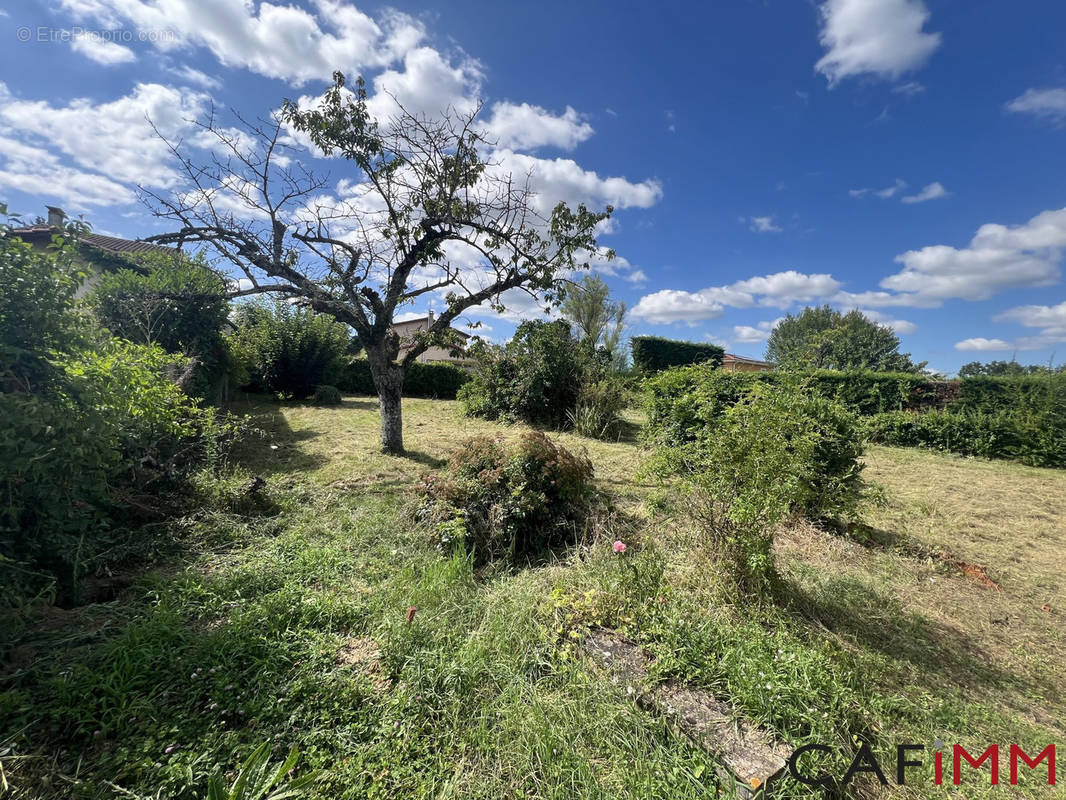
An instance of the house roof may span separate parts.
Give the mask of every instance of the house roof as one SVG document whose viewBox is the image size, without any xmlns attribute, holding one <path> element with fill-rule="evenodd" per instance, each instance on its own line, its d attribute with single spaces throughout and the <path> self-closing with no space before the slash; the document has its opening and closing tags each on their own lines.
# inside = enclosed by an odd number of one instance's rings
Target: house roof
<svg viewBox="0 0 1066 800">
<path fill-rule="evenodd" d="M 769 366 L 768 362 L 752 358 L 736 355 L 737 354 L 726 353 L 723 357 L 723 361 L 731 361 L 765 366 Z"/>
<path fill-rule="evenodd" d="M 111 253 L 133 254 L 151 252 L 173 254 L 177 252 L 174 248 L 166 247 L 141 240 L 132 240 L 92 233 L 86 233 L 79 237 L 79 243 Z M 54 234 L 61 233 L 61 229 L 45 224 L 36 225 L 11 229 L 11 235 L 19 237 L 28 242 L 50 239 Z"/>
<path fill-rule="evenodd" d="M 428 316 L 422 316 L 393 322 L 393 328 L 414 323 L 427 323 L 427 328 L 432 319 Z M 454 328 L 450 328 L 451 331 L 465 338 L 470 338 L 470 335 Z"/>
</svg>

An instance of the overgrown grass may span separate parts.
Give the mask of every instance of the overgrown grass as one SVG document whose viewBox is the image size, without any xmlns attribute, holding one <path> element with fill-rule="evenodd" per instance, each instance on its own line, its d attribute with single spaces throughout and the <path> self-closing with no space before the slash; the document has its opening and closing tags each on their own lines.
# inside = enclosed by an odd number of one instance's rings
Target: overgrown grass
<svg viewBox="0 0 1066 800">
<path fill-rule="evenodd" d="M 271 435 L 248 446 L 235 473 L 203 488 L 210 505 L 172 533 L 184 543 L 184 562 L 140 576 L 118 599 L 73 610 L 37 609 L 8 625 L 0 698 L 0 760 L 13 798 L 204 797 L 210 774 L 233 772 L 256 744 L 269 740 L 281 756 L 294 743 L 303 753 L 299 769 L 322 768 L 321 797 L 590 797 L 679 798 L 717 796 L 711 761 L 582 659 L 573 643 L 583 624 L 607 624 L 642 642 L 655 657 L 655 674 L 710 688 L 795 745 L 820 741 L 839 750 L 832 771 L 841 774 L 858 738 L 871 740 L 890 772 L 895 742 L 961 741 L 972 749 L 1017 741 L 1030 752 L 1064 737 L 1063 585 L 1047 554 L 1062 551 L 1063 473 L 971 461 L 878 448 L 869 457 L 871 476 L 886 486 L 888 505 L 868 513 L 869 526 L 850 539 L 798 525 L 781 534 L 777 553 L 786 579 L 775 600 L 753 608 L 723 594 L 697 535 L 671 493 L 633 479 L 645 455 L 633 441 L 605 443 L 559 434 L 568 448 L 588 447 L 601 487 L 619 499 L 619 512 L 604 518 L 597 542 L 543 567 L 476 572 L 465 556 L 442 557 L 412 514 L 418 474 L 438 467 L 462 437 L 489 432 L 516 436 L 525 429 L 460 418 L 453 402 L 405 401 L 406 459 L 378 454 L 376 402 L 349 397 L 337 408 L 255 402 L 247 408 Z M 933 555 L 940 547 L 983 567 L 1004 588 L 989 590 Z M 265 477 L 272 508 L 247 509 L 234 501 L 252 473 Z M 899 796 L 940 797 L 916 769 Z M 966 798 L 1002 796 L 974 775 L 964 785 Z M 788 782 L 783 797 L 820 796 L 820 792 Z M 613 537 L 630 544 L 624 557 L 610 551 Z M 1032 779 L 1017 794 L 1044 796 Z"/>
</svg>

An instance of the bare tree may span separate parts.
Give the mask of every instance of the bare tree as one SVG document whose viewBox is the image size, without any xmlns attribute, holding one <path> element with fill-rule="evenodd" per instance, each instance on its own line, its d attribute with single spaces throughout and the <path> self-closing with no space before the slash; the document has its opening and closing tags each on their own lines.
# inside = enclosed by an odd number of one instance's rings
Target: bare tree
<svg viewBox="0 0 1066 800">
<path fill-rule="evenodd" d="M 558 302 L 561 281 L 595 250 L 594 227 L 612 213 L 558 204 L 548 216 L 538 214 L 528 174 L 517 178 L 481 156 L 478 146 L 489 147 L 476 123 L 480 105 L 468 113 L 449 109 L 434 117 L 410 113 L 398 103 L 395 115 L 379 122 L 369 113 L 362 79 L 350 90 L 339 72 L 317 106 L 307 110 L 290 101 L 269 122 L 243 123 L 241 130 L 224 127 L 211 118 L 201 126 L 215 154 L 206 165 L 192 162 L 179 143 L 169 143 L 190 184 L 173 194 L 143 193 L 156 215 L 177 223 L 175 231 L 152 237 L 158 243 L 208 245 L 244 277 L 231 297 L 271 292 L 283 295 L 349 325 L 368 357 L 380 403 L 382 451 L 403 451 L 401 397 L 405 371 L 429 345 L 458 346 L 450 325 L 462 311 L 484 303 L 503 311 L 504 292 L 521 289 L 549 303 Z M 320 200 L 328 182 L 302 165 L 306 151 L 293 145 L 292 136 L 303 136 L 326 157 L 339 157 L 354 168 L 342 200 Z M 392 328 L 396 312 L 432 291 L 444 294 L 445 308 L 425 331 L 402 345 Z"/>
</svg>

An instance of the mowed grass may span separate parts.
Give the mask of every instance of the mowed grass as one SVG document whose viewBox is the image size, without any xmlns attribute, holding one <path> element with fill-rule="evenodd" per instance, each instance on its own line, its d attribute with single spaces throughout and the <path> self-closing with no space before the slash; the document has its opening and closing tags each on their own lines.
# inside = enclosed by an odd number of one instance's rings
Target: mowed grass
<svg viewBox="0 0 1066 800">
<path fill-rule="evenodd" d="M 67 611 L 42 609 L 8 623 L 0 701 L 0 760 L 12 797 L 204 797 L 211 772 L 229 773 L 258 742 L 302 750 L 301 767 L 324 770 L 314 796 L 326 798 L 569 797 L 687 798 L 720 796 L 710 760 L 581 658 L 571 638 L 572 622 L 608 625 L 640 641 L 655 658 L 655 674 L 711 689 L 794 745 L 819 741 L 838 752 L 824 767 L 841 776 L 859 739 L 871 742 L 891 776 L 897 742 L 960 741 L 977 753 L 988 744 L 1018 742 L 1030 753 L 1065 739 L 1063 585 L 1054 563 L 1066 543 L 1066 473 L 880 447 L 868 453 L 868 475 L 885 488 L 886 504 L 867 511 L 866 525 L 847 538 L 798 523 L 781 532 L 776 553 L 784 578 L 776 603 L 754 608 L 723 593 L 683 500 L 637 475 L 647 454 L 634 437 L 610 444 L 554 433 L 567 447 L 588 449 L 600 485 L 619 506 L 585 546 L 528 569 L 475 571 L 464 556 L 439 553 L 416 513 L 419 475 L 439 467 L 461 440 L 478 433 L 516 437 L 525 429 L 463 418 L 451 401 L 405 400 L 405 457 L 383 456 L 377 449 L 379 419 L 374 399 L 349 397 L 337 408 L 250 400 L 236 404 L 266 433 L 243 447 L 231 475 L 203 482 L 204 509 L 172 526 L 184 556 L 141 575 L 116 600 Z M 881 788 L 867 779 L 849 793 L 870 796 L 938 797 L 929 769 L 911 769 L 907 787 Z M 998 790 L 974 774 L 965 778 L 965 797 L 1046 796 L 1038 780 Z M 1001 589 L 988 588 L 936 554 L 946 549 L 959 561 L 984 567 Z M 242 502 L 242 488 L 253 474 L 266 478 L 268 502 L 257 508 Z M 823 792 L 789 781 L 775 797 L 819 797 Z M 631 544 L 623 561 L 609 550 L 616 536 Z"/>
</svg>

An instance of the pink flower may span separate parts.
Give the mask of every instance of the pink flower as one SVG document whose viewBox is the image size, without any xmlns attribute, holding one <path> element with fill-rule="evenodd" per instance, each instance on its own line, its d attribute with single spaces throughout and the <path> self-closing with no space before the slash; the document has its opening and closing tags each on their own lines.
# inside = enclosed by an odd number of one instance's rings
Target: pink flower
<svg viewBox="0 0 1066 800">
<path fill-rule="evenodd" d="M 620 540 L 616 540 L 613 544 L 613 549 L 615 553 L 621 554 L 626 551 L 626 544 Z"/>
</svg>

